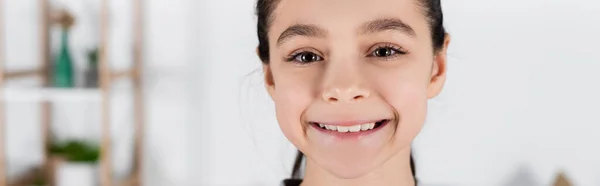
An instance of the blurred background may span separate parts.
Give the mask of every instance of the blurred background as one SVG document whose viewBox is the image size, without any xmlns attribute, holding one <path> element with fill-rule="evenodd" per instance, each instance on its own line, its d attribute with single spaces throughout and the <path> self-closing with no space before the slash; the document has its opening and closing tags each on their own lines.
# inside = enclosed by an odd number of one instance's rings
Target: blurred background
<svg viewBox="0 0 600 186">
<path fill-rule="evenodd" d="M 255 55 L 257 40 L 255 31 L 254 0 L 240 0 L 0 0 L 1 61 L 4 75 L 0 97 L 2 105 L 0 136 L 4 141 L 6 171 L 3 178 L 13 181 L 34 174 L 33 182 L 48 184 L 50 177 L 58 185 L 83 185 L 94 182 L 100 183 L 108 174 L 114 183 L 164 186 L 211 185 L 217 186 L 276 185 L 290 174 L 295 149 L 281 133 L 275 120 L 273 105 L 264 89 L 260 62 Z M 430 102 L 430 111 L 425 127 L 414 143 L 418 180 L 435 185 L 496 186 L 521 186 L 552 185 L 558 174 L 564 173 L 573 185 L 600 186 L 600 85 L 599 80 L 600 2 L 592 0 L 453 0 L 443 2 L 447 30 L 453 36 L 449 54 L 448 81 L 442 95 Z M 110 165 L 104 165 L 99 151 L 109 153 Z M 102 139 L 109 139 L 110 149 L 102 149 Z M 109 128 L 110 135 L 103 137 L 103 124 Z M 44 10 L 48 6 L 48 21 L 44 21 Z M 105 45 L 105 55 L 95 52 Z M 109 167 L 111 171 L 98 171 L 101 166 Z M 136 154 L 136 146 L 142 147 Z"/>
</svg>

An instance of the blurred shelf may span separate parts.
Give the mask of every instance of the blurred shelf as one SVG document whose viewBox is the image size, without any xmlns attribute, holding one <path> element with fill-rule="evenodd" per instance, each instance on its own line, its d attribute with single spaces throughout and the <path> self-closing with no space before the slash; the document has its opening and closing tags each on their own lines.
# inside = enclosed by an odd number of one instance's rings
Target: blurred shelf
<svg viewBox="0 0 600 186">
<path fill-rule="evenodd" d="M 43 174 L 42 171 L 42 167 L 38 167 L 31 169 L 27 172 L 24 174 L 20 175 L 20 176 L 13 179 L 9 179 L 9 186 L 29 186 L 34 184 L 36 180 L 40 178 Z"/>
<path fill-rule="evenodd" d="M 111 75 L 111 80 L 117 80 L 123 78 L 127 78 L 134 77 L 134 70 L 123 70 L 125 71 L 121 71 L 113 72 Z"/>
<path fill-rule="evenodd" d="M 22 70 L 5 72 L 4 77 L 4 78 L 8 79 L 15 78 L 19 78 L 23 77 L 32 76 L 41 75 L 43 71 L 39 69 L 33 69 L 31 70 Z"/>
<path fill-rule="evenodd" d="M 44 75 L 43 70 L 39 69 L 31 69 L 29 70 L 25 70 L 7 71 L 3 74 L 5 79 L 10 79 L 19 78 L 39 76 Z M 124 70 L 113 72 L 110 74 L 111 80 L 117 80 L 123 78 L 129 78 L 136 77 L 134 76 L 138 73 L 135 68 L 130 70 Z"/>
<path fill-rule="evenodd" d="M 5 61 L 5 52 L 0 49 L 0 135 L 4 135 L 5 121 L 3 102 L 93 102 L 98 103 L 102 111 L 102 141 L 101 145 L 103 151 L 100 164 L 102 168 L 99 173 L 100 185 L 105 186 L 111 186 L 115 185 L 113 177 L 111 145 L 111 113 L 110 100 L 119 95 L 113 95 L 116 89 L 112 85 L 115 80 L 129 77 L 132 81 L 133 87 L 125 91 L 131 94 L 134 107 L 135 145 L 133 174 L 118 184 L 125 186 L 138 186 L 143 185 L 141 178 L 142 173 L 142 154 L 144 123 L 144 115 L 143 88 L 141 78 L 143 68 L 144 34 L 143 18 L 144 12 L 143 0 L 133 0 L 132 15 L 133 66 L 131 70 L 113 71 L 110 67 L 107 53 L 101 51 L 110 51 L 108 44 L 110 22 L 109 18 L 110 8 L 108 0 L 100 0 L 99 25 L 99 41 L 98 80 L 103 88 L 60 88 L 8 87 L 4 85 L 6 81 L 17 78 L 42 77 L 42 84 L 46 84 L 51 79 L 48 75 L 52 70 L 52 65 L 49 29 L 55 22 L 54 16 L 56 12 L 56 7 L 51 6 L 51 2 L 47 0 L 42 0 L 37 3 L 40 18 L 39 31 L 40 46 L 39 50 L 42 64 L 39 68 L 10 71 L 3 68 Z M 49 144 L 51 134 L 49 129 L 52 124 L 52 107 L 41 104 L 42 133 L 44 148 Z M 0 186 L 7 186 L 5 173 L 7 169 L 4 160 L 6 156 L 5 140 L 0 137 L 0 176 Z M 5 26 L 4 11 L 0 8 L 0 48 L 6 48 L 3 31 Z M 23 183 L 30 182 L 34 176 L 35 170 L 30 173 L 24 173 L 20 180 L 16 178 L 15 182 Z M 43 178 L 48 176 L 50 161 L 45 159 L 39 171 L 44 173 Z M 6 0 L 0 0 L 0 7 L 4 7 Z M 44 151 L 45 157 L 49 155 Z"/>
<path fill-rule="evenodd" d="M 118 181 L 116 185 L 119 186 L 125 186 L 140 185 L 139 179 L 138 181 L 135 177 L 136 176 L 131 175 L 126 178 L 122 180 Z"/>
<path fill-rule="evenodd" d="M 102 100 L 101 90 L 92 88 L 46 88 L 27 88 L 7 87 L 2 90 L 3 92 L 1 99 L 8 102 L 39 102 L 43 101 L 60 102 L 101 102 Z"/>
</svg>

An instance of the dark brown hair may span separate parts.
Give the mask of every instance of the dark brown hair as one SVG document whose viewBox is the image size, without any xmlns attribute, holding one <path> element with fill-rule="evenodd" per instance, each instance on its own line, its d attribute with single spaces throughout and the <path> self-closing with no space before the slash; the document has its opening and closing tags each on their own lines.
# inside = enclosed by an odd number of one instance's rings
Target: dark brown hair
<svg viewBox="0 0 600 186">
<path fill-rule="evenodd" d="M 257 0 L 256 13 L 258 18 L 257 27 L 257 33 L 259 42 L 258 49 L 259 57 L 264 64 L 269 64 L 269 55 L 270 57 L 268 31 L 273 20 L 272 13 L 281 0 Z M 437 51 L 443 47 L 444 42 L 446 35 L 446 31 L 443 25 L 443 14 L 441 4 L 441 0 L 418 0 L 420 6 L 424 8 L 424 12 L 429 23 L 432 40 L 433 50 Z"/>
<path fill-rule="evenodd" d="M 256 13 L 258 18 L 257 27 L 257 33 L 259 42 L 258 51 L 259 56 L 263 64 L 269 64 L 269 56 L 270 58 L 268 31 L 273 20 L 272 13 L 281 0 L 257 0 Z M 441 4 L 441 0 L 417 0 L 419 4 L 424 10 L 424 14 L 429 23 L 429 27 L 432 39 L 432 47 L 434 52 L 438 52 L 443 47 L 446 35 L 446 31 L 443 25 L 443 14 Z M 300 172 L 304 156 L 302 152 L 298 151 L 294 164 L 292 172 L 292 178 L 301 178 Z M 411 154 L 410 162 L 412 173 L 416 182 L 414 161 Z"/>
</svg>

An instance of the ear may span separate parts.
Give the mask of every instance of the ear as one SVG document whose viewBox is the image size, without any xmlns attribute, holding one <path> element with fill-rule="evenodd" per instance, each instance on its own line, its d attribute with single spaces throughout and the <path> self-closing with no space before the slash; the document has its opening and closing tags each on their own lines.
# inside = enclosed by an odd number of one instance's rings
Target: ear
<svg viewBox="0 0 600 186">
<path fill-rule="evenodd" d="M 263 65 L 263 70 L 265 78 L 265 86 L 269 95 L 271 98 L 272 99 L 274 98 L 275 86 L 274 80 L 273 79 L 273 75 L 270 66 L 266 64 Z"/>
<path fill-rule="evenodd" d="M 442 49 L 438 51 L 438 53 L 434 55 L 434 59 L 428 89 L 428 98 L 430 99 L 435 97 L 439 95 L 444 85 L 446 80 L 447 60 L 447 50 L 451 39 L 450 35 L 446 34 L 444 44 Z"/>
<path fill-rule="evenodd" d="M 271 69 L 269 64 L 264 64 L 263 62 L 263 70 L 264 76 L 265 86 L 270 97 L 273 99 L 275 88 L 275 86 Z M 257 46 L 256 51 L 256 53 L 259 58 L 260 58 L 259 48 Z"/>
</svg>

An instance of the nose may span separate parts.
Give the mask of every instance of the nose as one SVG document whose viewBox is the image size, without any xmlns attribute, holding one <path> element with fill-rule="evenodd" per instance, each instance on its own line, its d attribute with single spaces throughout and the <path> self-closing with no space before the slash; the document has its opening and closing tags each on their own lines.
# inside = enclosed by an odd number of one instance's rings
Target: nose
<svg viewBox="0 0 600 186">
<path fill-rule="evenodd" d="M 323 92 L 322 96 L 324 101 L 328 102 L 329 103 L 337 103 L 342 102 L 351 103 L 359 101 L 368 98 L 370 95 L 370 91 L 368 91 L 368 89 L 357 87 L 359 86 L 352 86 L 350 87 L 345 88 L 337 87 L 333 87 L 329 88 Z"/>
<path fill-rule="evenodd" d="M 367 85 L 365 69 L 360 67 L 361 61 L 356 60 L 349 57 L 353 55 L 340 55 L 336 57 L 332 57 L 328 64 L 326 65 L 322 75 L 322 84 L 321 90 L 322 98 L 325 102 L 334 104 L 339 103 L 352 103 L 359 102 L 368 98 L 371 94 L 371 89 Z"/>
</svg>

